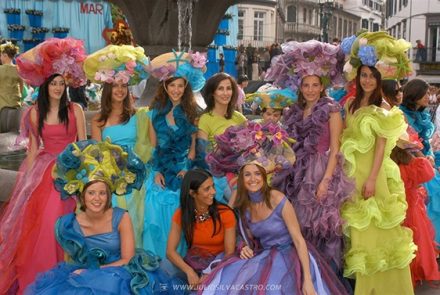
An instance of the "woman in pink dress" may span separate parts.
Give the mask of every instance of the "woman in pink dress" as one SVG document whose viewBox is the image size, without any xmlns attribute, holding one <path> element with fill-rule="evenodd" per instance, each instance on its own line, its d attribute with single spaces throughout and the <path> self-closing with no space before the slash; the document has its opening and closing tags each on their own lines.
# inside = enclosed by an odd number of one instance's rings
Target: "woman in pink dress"
<svg viewBox="0 0 440 295">
<path fill-rule="evenodd" d="M 80 64 L 77 67 L 70 65 L 71 69 L 54 66 L 63 64 L 63 58 L 72 58 L 77 63 L 81 63 L 85 55 L 82 41 L 72 39 L 67 40 L 52 39 L 41 44 L 29 55 L 24 54 L 17 60 L 19 73 L 22 78 L 31 85 L 40 85 L 37 103 L 28 110 L 24 116 L 21 130 L 29 140 L 27 157 L 21 166 L 17 182 L 7 205 L 0 220 L 0 295 L 8 292 L 22 294 L 28 284 L 32 283 L 39 272 L 46 271 L 64 259 L 64 253 L 55 240 L 54 226 L 57 218 L 64 214 L 73 212 L 76 202 L 70 198 L 64 199 L 56 189 L 52 177 L 52 168 L 57 157 L 70 142 L 86 139 L 84 112 L 79 105 L 67 101 L 67 82 L 76 85 L 85 82 Z M 26 59 L 30 56 L 39 56 L 41 59 Z M 74 67 L 74 72 L 70 71 Z M 50 51 L 51 56 L 47 55 Z"/>
</svg>

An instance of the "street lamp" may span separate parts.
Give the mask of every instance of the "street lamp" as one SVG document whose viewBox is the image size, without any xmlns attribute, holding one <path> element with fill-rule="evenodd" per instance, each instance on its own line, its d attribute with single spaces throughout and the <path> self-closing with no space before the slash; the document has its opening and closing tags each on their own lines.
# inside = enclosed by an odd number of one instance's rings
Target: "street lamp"
<svg viewBox="0 0 440 295">
<path fill-rule="evenodd" d="M 329 43 L 328 42 L 328 32 L 329 20 L 333 12 L 333 8 L 334 2 L 330 0 L 319 0 L 320 16 L 320 20 L 321 20 L 320 24 L 321 32 L 321 41 Z"/>
</svg>

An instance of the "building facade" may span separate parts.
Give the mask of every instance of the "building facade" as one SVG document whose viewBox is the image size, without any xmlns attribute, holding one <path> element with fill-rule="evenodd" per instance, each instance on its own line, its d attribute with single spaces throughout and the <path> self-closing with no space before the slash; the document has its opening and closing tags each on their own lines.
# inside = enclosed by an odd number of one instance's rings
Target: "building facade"
<svg viewBox="0 0 440 295">
<path fill-rule="evenodd" d="M 329 29 L 329 41 L 336 39 L 341 40 L 346 37 L 355 34 L 360 30 L 361 23 L 362 19 L 359 15 L 352 13 L 348 10 L 345 9 L 344 2 L 346 2 L 342 0 L 334 2 L 333 8 L 330 20 Z"/>
<path fill-rule="evenodd" d="M 337 2 L 342 4 L 345 11 L 358 16 L 361 18 L 360 27 L 361 29 L 365 29 L 372 32 L 379 31 L 384 29 L 384 24 L 383 20 L 384 16 L 384 0 L 341 0 Z"/>
<path fill-rule="evenodd" d="M 237 44 L 239 45 L 248 46 L 249 44 L 253 47 L 258 48 L 267 47 L 276 42 L 281 42 L 283 39 L 282 31 L 279 31 L 279 26 L 282 24 L 284 15 L 280 14 L 279 6 L 282 6 L 283 1 L 271 0 L 256 0 L 251 2 L 249 1 L 245 4 L 238 4 L 238 25 Z M 281 1 L 281 5 L 277 3 Z"/>
</svg>

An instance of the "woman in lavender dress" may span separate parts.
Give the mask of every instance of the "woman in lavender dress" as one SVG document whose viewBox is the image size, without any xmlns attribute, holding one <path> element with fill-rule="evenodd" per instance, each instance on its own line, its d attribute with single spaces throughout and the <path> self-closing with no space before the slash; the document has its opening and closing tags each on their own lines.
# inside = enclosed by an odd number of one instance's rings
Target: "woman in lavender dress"
<svg viewBox="0 0 440 295">
<path fill-rule="evenodd" d="M 255 294 L 259 293 L 282 294 L 346 294 L 346 291 L 333 272 L 312 246 L 307 245 L 301 233 L 299 224 L 293 207 L 282 193 L 271 189 L 267 182 L 266 170 L 254 161 L 241 168 L 238 181 L 238 193 L 236 207 L 240 209 L 241 217 L 240 227 L 247 245 L 240 250 L 240 257 L 233 257 L 220 264 L 207 276 L 199 293 L 208 294 Z"/>
</svg>

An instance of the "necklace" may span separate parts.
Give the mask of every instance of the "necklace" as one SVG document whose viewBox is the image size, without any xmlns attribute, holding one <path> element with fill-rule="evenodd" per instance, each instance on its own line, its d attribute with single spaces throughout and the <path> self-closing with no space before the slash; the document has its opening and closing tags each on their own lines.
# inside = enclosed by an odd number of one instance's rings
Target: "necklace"
<svg viewBox="0 0 440 295">
<path fill-rule="evenodd" d="M 211 218 L 211 216 L 209 212 L 210 211 L 207 211 L 203 213 L 202 214 L 198 213 L 197 209 L 194 209 L 195 216 L 195 220 L 197 223 L 201 223 L 206 221 Z"/>
</svg>

